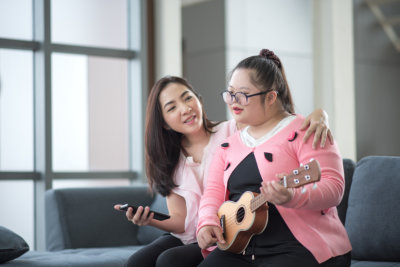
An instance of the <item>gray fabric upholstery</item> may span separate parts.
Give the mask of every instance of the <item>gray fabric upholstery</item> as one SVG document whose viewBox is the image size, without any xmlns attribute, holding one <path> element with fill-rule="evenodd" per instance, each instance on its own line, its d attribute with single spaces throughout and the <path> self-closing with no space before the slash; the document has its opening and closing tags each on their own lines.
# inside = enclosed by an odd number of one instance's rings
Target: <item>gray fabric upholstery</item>
<svg viewBox="0 0 400 267">
<path fill-rule="evenodd" d="M 359 261 L 387 261 L 400 262 L 400 213 L 399 205 L 400 193 L 400 157 L 369 156 L 362 159 L 358 162 L 355 170 L 349 196 L 347 213 L 345 226 L 347 230 L 353 247 L 352 258 Z M 394 266 L 396 265 L 382 265 L 378 266 Z M 367 265 L 370 266 L 377 266 L 379 265 Z"/>
<path fill-rule="evenodd" d="M 57 251 L 45 251 L 47 252 L 31 251 L 23 255 L 17 259 L 16 259 L 0 266 L 5 267 L 60 267 L 64 266 L 83 267 L 123 267 L 125 264 L 129 256 L 137 250 L 141 248 L 141 246 L 130 246 L 126 247 L 114 247 L 96 248 L 74 249 L 68 249 Z"/>
<path fill-rule="evenodd" d="M 136 237 L 138 228 L 127 220 L 123 213 L 113 209 L 113 205 L 119 203 L 144 203 L 141 205 L 150 205 L 153 199 L 147 192 L 147 187 L 143 186 L 139 187 L 92 188 L 76 188 L 52 190 L 46 191 L 46 242 L 47 250 L 52 251 L 74 248 L 84 248 L 124 246 L 139 245 Z"/>
<path fill-rule="evenodd" d="M 124 266 L 129 256 L 146 244 L 140 245 L 137 236 L 139 227 L 126 220 L 125 213 L 113 209 L 114 204 L 121 204 L 128 203 L 138 205 L 151 205 L 155 197 L 149 194 L 147 186 L 120 187 L 55 189 L 46 192 L 45 200 L 46 208 L 46 244 L 48 251 L 43 252 L 37 251 L 30 251 L 18 258 L 1 265 L 3 267 L 35 266 L 39 267 L 55 267 L 72 266 L 87 267 L 91 266 L 102 267 L 120 267 Z M 167 206 L 161 197 L 158 204 L 155 204 L 154 209 L 162 211 L 161 205 Z M 151 238 L 156 238 L 154 230 Z"/>
<path fill-rule="evenodd" d="M 140 243 L 141 244 L 145 244 L 150 243 L 157 238 L 166 232 L 161 230 L 160 229 L 149 226 L 141 226 L 143 227 L 139 227 L 137 238 Z M 163 213 L 168 214 L 168 211 L 165 198 L 160 195 L 155 196 L 155 200 L 151 206 L 150 205 L 151 210 L 152 210 Z"/>
<path fill-rule="evenodd" d="M 156 211 L 167 212 L 165 198 L 157 196 L 152 204 L 153 198 L 147 191 L 147 187 L 86 188 L 49 190 L 46 194 L 46 236 L 48 250 L 53 250 L 45 252 L 29 251 L 20 257 L 1 265 L 3 267 L 35 266 L 48 267 L 77 266 L 122 267 L 130 255 L 163 233 L 151 227 L 138 227 L 127 221 L 123 213 L 113 210 L 113 205 L 117 203 L 130 203 L 138 205 L 148 205 Z M 342 202 L 338 207 L 339 216 L 345 224 L 353 247 L 352 256 L 352 267 L 400 267 L 400 212 L 398 208 L 400 193 L 400 157 L 366 157 L 359 161 L 356 167 L 353 161 L 344 158 L 346 186 Z"/>
<path fill-rule="evenodd" d="M 362 261 L 352 260 L 351 267 L 400 267 L 400 262 L 394 262 L 376 261 Z"/>
</svg>

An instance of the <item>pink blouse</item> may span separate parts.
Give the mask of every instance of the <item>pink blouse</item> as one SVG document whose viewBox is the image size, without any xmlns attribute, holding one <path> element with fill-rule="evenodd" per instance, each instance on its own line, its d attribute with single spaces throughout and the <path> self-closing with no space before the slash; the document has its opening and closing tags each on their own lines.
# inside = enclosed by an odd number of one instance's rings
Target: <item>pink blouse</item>
<svg viewBox="0 0 400 267">
<path fill-rule="evenodd" d="M 192 157 L 187 157 L 181 152 L 178 166 L 175 173 L 175 181 L 178 186 L 171 191 L 181 196 L 185 199 L 187 213 L 185 221 L 185 232 L 180 234 L 173 234 L 185 244 L 197 242 L 196 235 L 196 228 L 198 221 L 198 210 L 200 202 L 207 180 L 205 174 L 207 174 L 216 150 L 225 139 L 236 132 L 236 124 L 234 120 L 230 120 L 221 123 L 214 127 L 213 132 L 207 145 L 204 149 L 201 163 L 194 162 Z"/>
</svg>

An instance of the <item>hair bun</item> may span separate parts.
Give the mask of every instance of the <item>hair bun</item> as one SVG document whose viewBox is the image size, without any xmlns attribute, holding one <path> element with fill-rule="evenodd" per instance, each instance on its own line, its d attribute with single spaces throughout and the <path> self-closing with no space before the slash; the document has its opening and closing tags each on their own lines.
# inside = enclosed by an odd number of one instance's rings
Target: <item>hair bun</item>
<svg viewBox="0 0 400 267">
<path fill-rule="evenodd" d="M 274 53 L 274 52 L 268 49 L 262 49 L 259 54 L 259 56 L 272 60 L 273 60 L 278 67 L 279 69 L 281 66 L 280 60 Z"/>
</svg>

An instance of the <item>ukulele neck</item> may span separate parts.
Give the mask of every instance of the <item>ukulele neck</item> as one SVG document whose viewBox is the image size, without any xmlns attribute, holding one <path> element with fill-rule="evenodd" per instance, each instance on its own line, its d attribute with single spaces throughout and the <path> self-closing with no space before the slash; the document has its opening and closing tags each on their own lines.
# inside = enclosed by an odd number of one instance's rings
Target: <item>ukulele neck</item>
<svg viewBox="0 0 400 267">
<path fill-rule="evenodd" d="M 267 201 L 264 196 L 263 194 L 259 194 L 251 200 L 250 204 L 250 208 L 252 212 L 254 212 L 260 207 L 266 203 Z"/>
<path fill-rule="evenodd" d="M 267 202 L 264 195 L 260 193 L 251 200 L 250 204 L 250 208 L 252 212 L 254 212 L 263 205 Z M 281 180 L 277 182 L 286 187 L 288 187 L 287 186 L 283 180 Z"/>
<path fill-rule="evenodd" d="M 304 185 L 310 183 L 316 182 L 320 180 L 321 174 L 320 166 L 318 160 L 311 160 L 310 162 L 304 165 L 297 169 L 294 169 L 291 174 L 285 175 L 281 180 L 277 181 L 286 188 L 296 188 Z M 267 202 L 263 194 L 259 194 L 251 200 L 250 209 L 254 212 L 263 205 Z"/>
</svg>

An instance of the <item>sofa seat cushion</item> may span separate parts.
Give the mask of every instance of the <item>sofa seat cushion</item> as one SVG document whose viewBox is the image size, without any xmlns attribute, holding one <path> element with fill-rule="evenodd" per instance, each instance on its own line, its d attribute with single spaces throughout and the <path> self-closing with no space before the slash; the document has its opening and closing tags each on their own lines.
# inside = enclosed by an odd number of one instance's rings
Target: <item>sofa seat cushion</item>
<svg viewBox="0 0 400 267">
<path fill-rule="evenodd" d="M 352 253 L 352 258 L 356 260 L 375 261 L 400 261 L 400 210 L 398 207 L 400 192 L 400 157 L 378 156 L 370 156 L 362 159 L 358 162 L 354 174 L 350 192 L 345 225 L 353 248 Z"/>
<path fill-rule="evenodd" d="M 352 262 L 351 267 L 400 267 L 400 262 L 394 262 L 376 261 L 362 261 L 352 260 Z"/>
<path fill-rule="evenodd" d="M 74 249 L 69 249 L 58 251 L 47 251 L 43 252 L 35 251 L 30 251 L 17 259 L 1 265 L 1 267 L 21 267 L 25 266 L 40 267 L 60 267 L 67 266 L 94 267 L 92 266 L 101 267 L 112 267 L 124 266 L 129 257 L 136 251 L 143 246 L 126 246 L 124 247 L 92 248 Z"/>
</svg>

